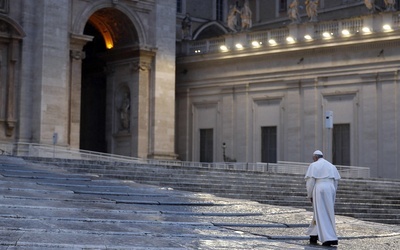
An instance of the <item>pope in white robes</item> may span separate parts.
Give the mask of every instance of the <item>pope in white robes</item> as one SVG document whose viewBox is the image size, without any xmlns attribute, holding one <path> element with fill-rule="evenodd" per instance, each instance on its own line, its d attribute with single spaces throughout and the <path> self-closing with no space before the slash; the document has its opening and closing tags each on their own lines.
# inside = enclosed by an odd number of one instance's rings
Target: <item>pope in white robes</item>
<svg viewBox="0 0 400 250">
<path fill-rule="evenodd" d="M 314 162 L 310 164 L 310 165 L 305 176 L 307 191 L 307 197 L 310 198 L 313 204 L 313 220 L 307 233 L 310 237 L 310 243 L 316 243 L 316 238 L 325 245 L 329 246 L 338 244 L 338 240 L 336 232 L 336 225 L 335 220 L 334 207 L 336 196 L 336 192 L 338 185 L 338 181 L 341 177 L 335 166 L 323 158 L 323 154 L 319 149 L 313 153 Z"/>
</svg>

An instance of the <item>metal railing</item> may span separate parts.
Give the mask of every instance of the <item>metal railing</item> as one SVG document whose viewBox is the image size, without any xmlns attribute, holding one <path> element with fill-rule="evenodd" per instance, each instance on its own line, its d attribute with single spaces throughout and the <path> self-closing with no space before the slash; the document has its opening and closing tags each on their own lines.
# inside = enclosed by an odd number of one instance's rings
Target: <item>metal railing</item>
<svg viewBox="0 0 400 250">
<path fill-rule="evenodd" d="M 47 158 L 53 158 L 98 161 L 107 162 L 117 162 L 169 166 L 192 168 L 201 168 L 225 170 L 246 171 L 269 173 L 277 173 L 286 174 L 305 175 L 305 174 L 310 163 L 279 161 L 276 163 L 258 163 L 236 162 L 214 162 L 210 163 L 181 161 L 175 160 L 147 159 L 143 159 L 125 156 L 69 148 L 65 147 L 30 143 L 17 143 L 13 144 L 0 142 L 0 154 L 19 156 L 23 156 Z M 336 166 L 339 172 L 343 178 L 370 178 L 370 169 L 366 167 L 350 166 Z"/>
</svg>

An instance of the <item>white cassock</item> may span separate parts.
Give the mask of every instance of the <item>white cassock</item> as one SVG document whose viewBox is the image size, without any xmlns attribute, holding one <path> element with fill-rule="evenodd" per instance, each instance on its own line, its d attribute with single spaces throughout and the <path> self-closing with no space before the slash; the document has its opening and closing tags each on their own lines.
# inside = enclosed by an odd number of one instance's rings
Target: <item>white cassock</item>
<svg viewBox="0 0 400 250">
<path fill-rule="evenodd" d="M 320 158 L 315 162 L 311 163 L 305 176 L 306 181 L 307 193 L 307 198 L 313 198 L 313 220 L 306 234 L 314 236 L 318 235 L 319 240 L 322 242 L 338 240 L 336 230 L 334 207 L 336 196 L 336 192 L 338 185 L 338 181 L 341 177 L 334 165 L 322 158 Z"/>
</svg>

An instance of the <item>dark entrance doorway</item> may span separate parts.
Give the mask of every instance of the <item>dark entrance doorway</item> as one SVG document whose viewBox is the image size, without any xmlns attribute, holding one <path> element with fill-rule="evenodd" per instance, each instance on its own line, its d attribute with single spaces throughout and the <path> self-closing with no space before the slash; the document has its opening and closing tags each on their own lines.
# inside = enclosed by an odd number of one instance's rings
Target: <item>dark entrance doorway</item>
<svg viewBox="0 0 400 250">
<path fill-rule="evenodd" d="M 272 163 L 276 163 L 277 161 L 277 127 L 273 126 L 269 127 L 262 127 L 261 130 L 261 160 L 263 162 Z"/>
<path fill-rule="evenodd" d="M 200 129 L 200 162 L 213 162 L 213 129 Z"/>
<path fill-rule="evenodd" d="M 104 71 L 106 64 L 100 55 L 105 53 L 106 49 L 104 40 L 101 34 L 89 23 L 85 26 L 84 34 L 87 35 L 94 36 L 93 41 L 86 44 L 83 49 L 85 52 L 86 56 L 82 63 L 81 99 L 81 112 L 80 135 L 80 149 L 102 152 L 107 152 L 107 147 L 105 138 L 106 136 L 106 75 Z"/>
<path fill-rule="evenodd" d="M 345 165 L 349 166 L 350 164 L 350 124 L 335 124 L 333 127 L 333 139 L 332 143 L 333 153 L 333 158 L 332 160 L 333 164 L 338 165 Z"/>
</svg>

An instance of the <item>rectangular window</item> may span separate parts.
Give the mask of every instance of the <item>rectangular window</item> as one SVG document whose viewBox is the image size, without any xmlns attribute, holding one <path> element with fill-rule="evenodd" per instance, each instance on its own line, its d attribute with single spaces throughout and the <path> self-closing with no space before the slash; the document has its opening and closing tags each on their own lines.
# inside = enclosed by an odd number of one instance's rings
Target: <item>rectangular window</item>
<svg viewBox="0 0 400 250">
<path fill-rule="evenodd" d="M 213 162 L 213 129 L 200 129 L 200 162 Z"/>
<path fill-rule="evenodd" d="M 223 21 L 223 2 L 225 1 L 221 0 L 216 0 L 216 20 L 219 21 Z"/>
<path fill-rule="evenodd" d="M 272 163 L 276 163 L 277 161 L 277 129 L 276 125 L 271 127 L 262 127 L 261 130 L 261 161 L 263 162 Z"/>
<path fill-rule="evenodd" d="M 287 10 L 287 0 L 279 0 L 279 12 L 286 12 Z"/>
<path fill-rule="evenodd" d="M 332 160 L 333 164 L 349 166 L 351 162 L 350 161 L 350 124 L 334 124 L 333 129 L 332 150 L 333 156 Z"/>
<path fill-rule="evenodd" d="M 177 0 L 177 13 L 182 13 L 182 0 Z"/>
</svg>

